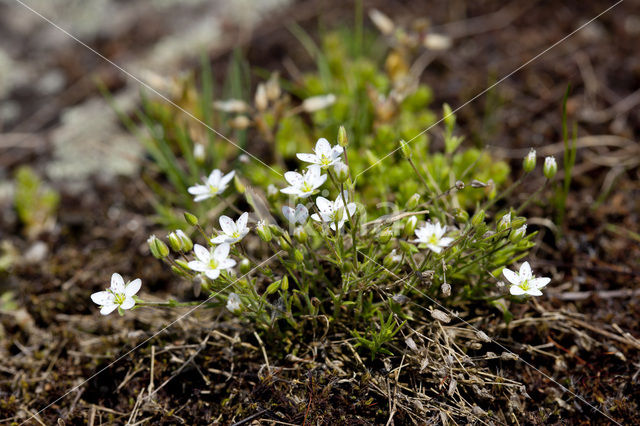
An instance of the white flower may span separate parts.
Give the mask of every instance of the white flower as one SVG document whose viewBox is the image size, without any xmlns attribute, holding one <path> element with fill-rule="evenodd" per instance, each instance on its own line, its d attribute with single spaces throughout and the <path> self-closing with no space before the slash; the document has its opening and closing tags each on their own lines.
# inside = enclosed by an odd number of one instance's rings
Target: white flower
<svg viewBox="0 0 640 426">
<path fill-rule="evenodd" d="M 302 109 L 306 112 L 314 112 L 328 107 L 332 105 L 336 100 L 336 96 L 333 94 L 328 94 L 326 95 L 320 95 L 312 97 L 305 99 L 302 103 Z"/>
<path fill-rule="evenodd" d="M 92 301 L 101 307 L 100 312 L 103 315 L 107 315 L 117 309 L 120 308 L 124 310 L 131 309 L 135 304 L 133 297 L 140 289 L 141 285 L 141 279 L 136 279 L 130 282 L 125 285 L 123 278 L 120 274 L 114 273 L 111 278 L 111 287 L 105 291 L 96 292 L 91 295 Z"/>
<path fill-rule="evenodd" d="M 218 219 L 223 233 L 211 239 L 212 244 L 220 244 L 222 243 L 233 244 L 243 239 L 249 232 L 249 228 L 247 227 L 248 213 L 244 212 L 235 223 L 230 217 L 223 215 Z"/>
<path fill-rule="evenodd" d="M 347 204 L 347 212 L 345 212 L 343 198 L 339 195 L 333 202 L 323 197 L 318 197 L 316 200 L 316 204 L 319 210 L 320 214 L 315 213 L 310 216 L 314 221 L 329 223 L 332 230 L 336 230 L 336 222 L 337 224 L 337 230 L 341 229 L 347 219 L 355 214 L 356 208 L 356 204 L 352 202 Z M 346 191 L 344 193 L 344 199 L 348 201 L 348 195 Z"/>
<path fill-rule="evenodd" d="M 188 262 L 188 267 L 195 271 L 203 273 L 210 279 L 215 279 L 219 277 L 221 271 L 229 269 L 236 265 L 236 261 L 228 258 L 228 256 L 230 249 L 230 245 L 225 243 L 218 246 L 213 250 L 208 250 L 204 247 L 198 244 L 194 244 L 194 252 L 197 260 L 195 260 Z"/>
<path fill-rule="evenodd" d="M 290 171 L 285 173 L 284 176 L 290 186 L 279 190 L 283 193 L 297 196 L 301 198 L 307 198 L 326 181 L 328 175 L 321 175 L 321 168 L 317 165 L 312 165 L 302 174 Z"/>
<path fill-rule="evenodd" d="M 298 159 L 305 162 L 320 165 L 324 169 L 325 169 L 340 162 L 343 151 L 342 147 L 338 145 L 331 147 L 331 144 L 324 138 L 319 138 L 314 149 L 314 154 L 300 153 L 297 154 Z"/>
<path fill-rule="evenodd" d="M 241 310 L 241 305 L 242 303 L 240 297 L 235 293 L 230 293 L 228 296 L 226 307 L 229 311 L 236 314 L 240 312 Z"/>
<path fill-rule="evenodd" d="M 308 210 L 303 204 L 298 204 L 295 209 L 288 206 L 283 206 L 282 209 L 283 214 L 288 221 L 293 225 L 298 223 L 304 225 L 308 218 Z"/>
<path fill-rule="evenodd" d="M 188 192 L 193 195 L 195 195 L 194 201 L 199 202 L 220 194 L 227 188 L 228 184 L 234 176 L 235 170 L 223 176 L 221 170 L 215 169 L 211 173 L 205 180 L 203 177 L 204 185 L 195 185 L 188 188 Z"/>
<path fill-rule="evenodd" d="M 249 108 L 247 104 L 244 101 L 236 99 L 229 99 L 227 100 L 214 102 L 214 108 L 220 111 L 232 113 L 242 113 L 246 112 Z"/>
<path fill-rule="evenodd" d="M 510 292 L 511 294 L 516 296 L 525 294 L 533 296 L 538 296 L 542 295 L 540 289 L 546 286 L 552 279 L 545 277 L 536 278 L 532 273 L 529 263 L 525 261 L 521 266 L 518 273 L 506 268 L 503 269 L 503 276 L 511 283 Z"/>
<path fill-rule="evenodd" d="M 440 253 L 443 249 L 448 246 L 453 242 L 453 238 L 443 237 L 446 232 L 446 226 L 442 226 L 438 223 L 433 224 L 431 223 L 426 223 L 425 225 L 415 230 L 415 234 L 418 238 L 412 242 L 414 242 L 421 244 L 425 244 L 428 248 L 436 253 Z"/>
</svg>

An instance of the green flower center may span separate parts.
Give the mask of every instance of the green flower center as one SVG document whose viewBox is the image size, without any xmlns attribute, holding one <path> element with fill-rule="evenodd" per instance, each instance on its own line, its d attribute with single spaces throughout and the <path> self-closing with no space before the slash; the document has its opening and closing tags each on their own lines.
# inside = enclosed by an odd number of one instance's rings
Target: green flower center
<svg viewBox="0 0 640 426">
<path fill-rule="evenodd" d="M 215 194 L 218 193 L 219 189 L 218 187 L 213 185 L 209 185 L 209 188 L 210 192 Z"/>
<path fill-rule="evenodd" d="M 325 154 L 321 155 L 320 162 L 324 165 L 329 165 L 331 161 L 330 160 Z"/>
<path fill-rule="evenodd" d="M 527 280 L 524 280 L 519 286 L 522 290 L 526 291 L 530 290 L 530 286 L 528 278 Z"/>
<path fill-rule="evenodd" d="M 212 269 L 217 269 L 218 267 L 218 261 L 215 259 L 211 259 L 209 262 L 209 267 Z"/>
<path fill-rule="evenodd" d="M 313 189 L 309 183 L 305 181 L 302 185 L 301 187 L 301 191 L 304 192 L 311 192 Z"/>
<path fill-rule="evenodd" d="M 236 231 L 232 233 L 231 236 L 233 238 L 240 238 L 240 233 L 237 231 Z"/>
<path fill-rule="evenodd" d="M 439 240 L 435 234 L 433 234 L 429 237 L 428 242 L 429 240 L 429 244 L 436 245 L 438 245 L 439 241 Z"/>
<path fill-rule="evenodd" d="M 117 293 L 119 294 L 114 294 L 115 298 L 114 299 L 115 304 L 119 305 L 123 304 L 126 299 L 126 295 L 122 293 Z"/>
</svg>

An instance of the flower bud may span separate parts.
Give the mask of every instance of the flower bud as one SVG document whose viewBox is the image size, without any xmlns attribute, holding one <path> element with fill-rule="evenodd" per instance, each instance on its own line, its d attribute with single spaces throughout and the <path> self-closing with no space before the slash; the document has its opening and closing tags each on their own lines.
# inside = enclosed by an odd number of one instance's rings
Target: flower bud
<svg viewBox="0 0 640 426">
<path fill-rule="evenodd" d="M 202 144 L 198 143 L 194 144 L 193 154 L 195 161 L 200 164 L 204 163 L 206 156 L 205 148 Z"/>
<path fill-rule="evenodd" d="M 455 182 L 455 185 L 456 189 L 461 190 L 463 190 L 465 187 L 465 185 L 463 181 L 459 180 Z"/>
<path fill-rule="evenodd" d="M 369 10 L 369 16 L 372 21 L 379 31 L 384 35 L 390 35 L 394 31 L 395 25 L 393 21 L 386 15 L 376 9 Z"/>
<path fill-rule="evenodd" d="M 523 170 L 527 173 L 528 173 L 534 170 L 536 165 L 537 160 L 536 157 L 536 151 L 533 149 L 531 149 L 528 154 L 524 157 L 523 162 Z"/>
<path fill-rule="evenodd" d="M 267 295 L 272 294 L 279 290 L 281 283 L 281 279 L 270 284 L 267 288 L 265 292 Z"/>
<path fill-rule="evenodd" d="M 281 289 L 285 291 L 288 290 L 289 284 L 288 276 L 285 275 L 282 279 L 281 282 Z"/>
<path fill-rule="evenodd" d="M 294 251 L 294 258 L 296 262 L 301 263 L 304 261 L 304 256 L 302 252 L 300 250 L 296 249 Z"/>
<path fill-rule="evenodd" d="M 337 142 L 338 140 L 338 144 L 344 148 L 348 145 L 348 139 L 346 130 L 344 126 L 340 126 L 339 128 Z"/>
<path fill-rule="evenodd" d="M 525 224 L 526 224 L 526 218 L 524 217 L 519 217 L 515 216 L 517 217 L 513 217 L 511 221 L 511 227 L 514 229 L 516 229 L 520 227 Z"/>
<path fill-rule="evenodd" d="M 458 208 L 454 210 L 454 217 L 457 223 L 467 223 L 469 219 L 469 215 L 467 211 L 466 210 Z"/>
<path fill-rule="evenodd" d="M 198 224 L 198 220 L 196 216 L 188 212 L 184 212 L 184 217 L 187 223 L 192 226 L 196 226 Z"/>
<path fill-rule="evenodd" d="M 291 248 L 290 244 L 288 243 L 284 237 L 280 237 L 279 240 L 280 247 L 284 250 L 289 251 Z"/>
<path fill-rule="evenodd" d="M 268 105 L 268 99 L 266 89 L 264 83 L 258 84 L 255 94 L 254 101 L 257 110 L 261 112 L 267 109 Z"/>
<path fill-rule="evenodd" d="M 402 256 L 402 255 L 396 253 L 396 249 L 393 249 L 383 260 L 383 265 L 388 268 L 390 268 L 396 265 L 401 262 Z"/>
<path fill-rule="evenodd" d="M 454 125 L 455 127 L 456 118 L 455 114 L 452 111 L 451 107 L 446 103 L 444 103 L 443 106 L 443 120 L 445 125 L 448 129 L 453 130 Z"/>
<path fill-rule="evenodd" d="M 167 237 L 168 239 L 169 245 L 173 251 L 179 252 L 182 251 L 182 243 L 180 239 L 175 232 L 171 232 Z"/>
<path fill-rule="evenodd" d="M 448 297 L 451 295 L 451 285 L 445 282 L 440 286 L 440 290 L 441 290 L 443 296 Z"/>
<path fill-rule="evenodd" d="M 185 270 L 189 270 L 190 272 L 190 268 L 188 266 L 188 262 L 185 261 L 181 259 L 175 259 L 175 263 L 179 266 Z"/>
<path fill-rule="evenodd" d="M 349 177 L 349 169 L 347 165 L 343 162 L 339 162 L 334 165 L 334 172 L 338 181 L 338 182 L 342 183 L 346 182 Z"/>
<path fill-rule="evenodd" d="M 307 240 L 308 239 L 308 235 L 303 227 L 300 226 L 295 228 L 293 233 L 294 237 L 300 244 L 304 244 Z"/>
<path fill-rule="evenodd" d="M 385 228 L 377 237 L 378 242 L 382 244 L 385 244 L 389 242 L 393 235 L 391 228 Z"/>
<path fill-rule="evenodd" d="M 271 184 L 269 184 L 267 188 L 267 198 L 270 202 L 274 202 L 278 198 L 279 194 L 279 190 L 278 189 L 275 185 Z"/>
<path fill-rule="evenodd" d="M 304 111 L 309 113 L 324 109 L 332 105 L 336 100 L 336 96 L 332 94 L 326 94 L 328 95 L 323 95 L 311 97 L 304 100 L 302 104 L 302 108 Z"/>
<path fill-rule="evenodd" d="M 249 259 L 245 258 L 240 261 L 240 266 L 239 266 L 241 274 L 244 275 L 246 275 L 251 269 L 251 263 Z"/>
<path fill-rule="evenodd" d="M 485 215 L 485 211 L 483 210 L 479 210 L 481 211 L 476 212 L 472 218 L 471 223 L 472 221 L 472 225 L 477 227 L 478 226 L 484 222 Z"/>
<path fill-rule="evenodd" d="M 426 35 L 423 40 L 423 46 L 431 50 L 437 51 L 446 50 L 450 48 L 452 44 L 452 40 L 451 37 L 441 34 L 432 33 Z"/>
<path fill-rule="evenodd" d="M 281 237 L 283 235 L 283 231 L 275 224 L 268 224 L 269 228 L 272 234 L 277 237 Z"/>
<path fill-rule="evenodd" d="M 509 240 L 513 243 L 517 243 L 518 242 L 524 238 L 526 234 L 527 225 L 526 224 L 512 231 L 509 236 Z"/>
<path fill-rule="evenodd" d="M 218 101 L 214 102 L 214 108 L 220 111 L 231 113 L 242 113 L 248 111 L 248 105 L 244 101 L 236 99 L 230 99 L 223 101 Z"/>
<path fill-rule="evenodd" d="M 343 272 L 349 273 L 349 272 L 353 271 L 354 267 L 353 263 L 351 261 L 347 260 L 348 261 L 343 261 L 342 268 Z"/>
<path fill-rule="evenodd" d="M 471 183 L 472 188 L 483 188 L 487 186 L 487 184 L 478 180 L 474 179 Z"/>
<path fill-rule="evenodd" d="M 507 229 L 511 226 L 511 212 L 509 212 L 502 216 L 502 217 L 498 223 L 497 226 L 497 230 L 499 231 L 503 231 Z"/>
<path fill-rule="evenodd" d="M 543 173 L 546 178 L 550 180 L 554 177 L 557 172 L 557 164 L 555 159 L 553 156 L 549 156 L 545 158 L 545 159 L 543 167 Z"/>
<path fill-rule="evenodd" d="M 244 184 L 238 176 L 239 175 L 235 175 L 234 178 L 234 184 L 235 188 L 240 194 L 244 194 L 246 190 L 246 186 Z"/>
<path fill-rule="evenodd" d="M 235 117 L 229 121 L 229 125 L 234 129 L 241 130 L 243 130 L 247 128 L 251 125 L 251 121 L 248 117 L 241 115 Z"/>
<path fill-rule="evenodd" d="M 151 235 L 147 241 L 152 255 L 158 259 L 163 259 L 169 255 L 169 250 L 168 246 L 154 235 Z"/>
<path fill-rule="evenodd" d="M 419 193 L 414 193 L 408 200 L 406 204 L 406 209 L 409 210 L 414 210 L 418 205 L 421 197 Z"/>
<path fill-rule="evenodd" d="M 410 159 L 411 157 L 411 151 L 409 147 L 408 143 L 403 140 L 400 141 L 400 146 L 402 154 L 405 159 Z"/>
<path fill-rule="evenodd" d="M 269 243 L 272 239 L 272 234 L 269 226 L 264 220 L 261 220 L 257 223 L 256 227 L 256 231 L 259 236 L 263 241 Z"/>
<path fill-rule="evenodd" d="M 407 237 L 409 237 L 413 235 L 415 231 L 418 221 L 418 220 L 417 216 L 410 216 L 405 223 L 405 225 L 403 230 L 403 234 Z"/>
<path fill-rule="evenodd" d="M 281 96 L 281 91 L 279 81 L 279 75 L 277 71 L 271 74 L 269 79 L 265 85 L 267 98 L 271 101 L 277 100 Z"/>
</svg>

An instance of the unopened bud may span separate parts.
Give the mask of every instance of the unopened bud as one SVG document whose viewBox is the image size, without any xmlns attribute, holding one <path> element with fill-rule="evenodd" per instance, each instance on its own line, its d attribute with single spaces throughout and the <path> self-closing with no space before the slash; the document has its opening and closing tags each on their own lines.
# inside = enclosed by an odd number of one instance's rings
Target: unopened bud
<svg viewBox="0 0 640 426">
<path fill-rule="evenodd" d="M 198 224 L 198 220 L 196 216 L 188 212 L 184 212 L 184 217 L 187 223 L 192 226 L 196 226 Z"/>
<path fill-rule="evenodd" d="M 536 151 L 533 149 L 531 149 L 528 154 L 524 157 L 523 162 L 523 170 L 527 173 L 528 173 L 534 170 L 536 165 L 537 160 L 536 155 Z"/>
<path fill-rule="evenodd" d="M 487 186 L 487 184 L 478 180 L 474 179 L 471 183 L 472 188 L 483 188 Z"/>
<path fill-rule="evenodd" d="M 421 196 L 417 193 L 414 193 L 409 199 L 406 204 L 406 209 L 409 210 L 414 210 L 418 205 L 420 201 Z"/>
<path fill-rule="evenodd" d="M 403 230 L 403 234 L 407 237 L 409 237 L 413 235 L 415 231 L 418 221 L 418 220 L 417 216 L 410 216 L 405 223 L 405 225 Z"/>
<path fill-rule="evenodd" d="M 264 220 L 261 220 L 257 223 L 256 227 L 256 231 L 259 236 L 263 241 L 269 243 L 272 239 L 272 234 L 269 226 Z"/>
<path fill-rule="evenodd" d="M 382 244 L 385 244 L 389 242 L 393 235 L 391 228 L 385 228 L 385 229 L 381 231 L 377 238 L 378 242 Z"/>
<path fill-rule="evenodd" d="M 463 181 L 459 180 L 455 182 L 455 185 L 456 189 L 461 190 L 463 190 L 465 187 L 465 185 Z"/>
<path fill-rule="evenodd" d="M 304 244 L 307 240 L 308 239 L 308 235 L 304 229 L 303 227 L 296 227 L 293 233 L 294 237 L 300 244 Z"/>
<path fill-rule="evenodd" d="M 267 288 L 265 293 L 268 294 L 266 295 L 272 294 L 279 290 L 281 283 L 281 279 L 270 284 Z"/>
<path fill-rule="evenodd" d="M 483 210 L 479 210 L 481 211 L 476 212 L 472 218 L 472 225 L 477 227 L 478 226 L 484 222 L 485 215 L 485 211 Z"/>
<path fill-rule="evenodd" d="M 251 263 L 249 259 L 245 258 L 240 261 L 240 271 L 242 275 L 246 275 L 251 269 Z"/>
<path fill-rule="evenodd" d="M 304 261 L 304 256 L 302 252 L 300 250 L 296 249 L 294 251 L 294 258 L 296 262 L 301 263 Z"/>
<path fill-rule="evenodd" d="M 548 179 L 552 179 L 555 175 L 557 172 L 557 164 L 555 159 L 553 156 L 549 156 L 545 158 L 545 159 L 543 167 L 543 172 L 544 176 Z"/>
<path fill-rule="evenodd" d="M 400 263 L 402 259 L 402 255 L 396 253 L 396 249 L 393 249 L 388 255 L 384 257 L 383 262 L 384 266 L 388 268 L 395 266 Z"/>
<path fill-rule="evenodd" d="M 283 231 L 275 224 L 269 224 L 269 227 L 272 234 L 277 237 L 281 237 L 283 235 Z"/>
<path fill-rule="evenodd" d="M 456 121 L 456 117 L 451 108 L 447 103 L 443 103 L 443 120 L 446 127 L 451 131 L 452 131 Z"/>
<path fill-rule="evenodd" d="M 182 251 L 182 243 L 180 239 L 175 232 L 171 232 L 173 233 L 168 234 L 167 238 L 170 246 L 172 250 L 178 252 Z"/>
<path fill-rule="evenodd" d="M 279 81 L 279 73 L 275 72 L 271 74 L 271 75 L 265 86 L 267 98 L 271 101 L 277 100 L 281 96 L 281 91 Z"/>
<path fill-rule="evenodd" d="M 338 144 L 344 148 L 348 145 L 348 139 L 346 130 L 344 126 L 340 126 L 339 128 L 337 142 L 338 140 Z"/>
<path fill-rule="evenodd" d="M 302 104 L 302 108 L 305 112 L 309 112 L 309 113 L 324 109 L 332 105 L 336 100 L 336 96 L 332 94 L 326 94 L 328 95 L 323 95 L 311 97 L 304 100 Z"/>
<path fill-rule="evenodd" d="M 247 128 L 251 125 L 251 120 L 247 117 L 243 115 L 240 115 L 235 117 L 229 121 L 230 126 L 234 129 L 241 130 L 243 130 Z"/>
<path fill-rule="evenodd" d="M 507 229 L 511 226 L 511 212 L 509 212 L 502 216 L 502 217 L 498 223 L 497 226 L 497 230 L 499 231 L 503 231 Z"/>
<path fill-rule="evenodd" d="M 409 159 L 411 158 L 411 151 L 409 147 L 408 143 L 403 140 L 400 141 L 400 146 L 402 154 L 404 158 Z"/>
<path fill-rule="evenodd" d="M 246 190 L 246 187 L 238 175 L 234 175 L 234 185 L 237 192 L 241 194 L 244 194 Z"/>
<path fill-rule="evenodd" d="M 195 161 L 199 163 L 200 164 L 204 163 L 206 156 L 205 148 L 202 144 L 198 143 L 194 144 L 193 154 Z"/>
<path fill-rule="evenodd" d="M 342 183 L 346 182 L 349 177 L 349 169 L 347 165 L 343 162 L 339 162 L 334 165 L 334 172 L 338 181 L 338 182 Z"/>
<path fill-rule="evenodd" d="M 276 200 L 277 199 L 279 195 L 279 191 L 277 187 L 273 184 L 269 184 L 267 188 L 267 199 L 272 202 Z"/>
<path fill-rule="evenodd" d="M 428 34 L 424 37 L 423 42 L 423 46 L 428 49 L 437 51 L 446 50 L 450 48 L 452 44 L 452 39 L 446 35 L 431 33 L 433 34 Z"/>
<path fill-rule="evenodd" d="M 262 112 L 267 109 L 268 105 L 268 99 L 266 89 L 264 83 L 258 84 L 255 94 L 254 101 L 257 110 Z"/>
<path fill-rule="evenodd" d="M 248 105 L 244 101 L 236 99 L 230 99 L 223 101 L 218 101 L 214 102 L 214 108 L 220 111 L 231 113 L 242 113 L 248 111 Z"/>
<path fill-rule="evenodd" d="M 188 262 L 184 261 L 186 260 L 179 259 L 175 259 L 175 263 L 180 267 L 184 269 L 189 271 L 190 269 L 188 266 Z"/>
<path fill-rule="evenodd" d="M 449 323 L 451 320 L 450 316 L 445 313 L 444 312 L 437 309 L 433 309 L 431 312 L 431 316 L 435 319 L 441 322 L 445 323 Z"/>
<path fill-rule="evenodd" d="M 158 259 L 163 259 L 169 255 L 169 250 L 168 246 L 154 235 L 151 235 L 147 241 L 152 255 Z"/>
<path fill-rule="evenodd" d="M 281 289 L 285 291 L 288 290 L 289 284 L 288 276 L 284 276 L 282 280 L 281 281 Z"/>
<path fill-rule="evenodd" d="M 512 231 L 509 236 L 509 240 L 513 243 L 517 243 L 523 239 L 526 234 L 527 225 L 526 224 Z"/>
<path fill-rule="evenodd" d="M 280 247 L 284 250 L 289 251 L 291 248 L 290 244 L 288 243 L 284 237 L 280 237 L 279 240 Z"/>
<path fill-rule="evenodd" d="M 449 284 L 445 282 L 445 283 L 442 284 L 440 288 L 441 291 L 443 296 L 448 297 L 451 295 L 451 288 L 450 284 Z"/>
<path fill-rule="evenodd" d="M 469 215 L 467 211 L 463 209 L 457 208 L 454 212 L 454 217 L 457 223 L 467 223 L 469 219 Z"/>
</svg>

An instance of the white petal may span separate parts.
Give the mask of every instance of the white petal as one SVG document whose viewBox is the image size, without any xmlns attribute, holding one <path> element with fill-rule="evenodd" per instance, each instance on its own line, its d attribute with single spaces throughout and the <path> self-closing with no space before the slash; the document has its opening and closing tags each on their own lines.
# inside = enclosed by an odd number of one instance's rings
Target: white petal
<svg viewBox="0 0 640 426">
<path fill-rule="evenodd" d="M 328 176 L 326 174 L 315 178 L 314 183 L 314 188 L 317 188 L 323 185 L 327 179 Z"/>
<path fill-rule="evenodd" d="M 328 157 L 331 155 L 331 146 L 327 139 L 323 138 L 319 138 L 317 142 L 315 147 L 315 151 L 316 155 L 320 156 L 324 155 Z"/>
<path fill-rule="evenodd" d="M 225 234 L 233 234 L 236 230 L 237 228 L 235 222 L 229 217 L 225 215 L 222 215 L 219 219 L 220 226 L 222 230 Z"/>
<path fill-rule="evenodd" d="M 198 196 L 194 197 L 194 202 L 198 202 L 203 201 L 207 199 L 211 198 L 214 196 L 210 193 L 205 194 L 197 195 Z"/>
<path fill-rule="evenodd" d="M 98 305 L 102 306 L 107 305 L 113 303 L 114 298 L 113 294 L 107 291 L 101 291 L 99 292 L 93 293 L 91 296 L 92 301 Z"/>
<path fill-rule="evenodd" d="M 295 187 L 297 187 L 301 186 L 304 180 L 303 176 L 299 173 L 291 171 L 287 171 L 289 172 L 285 172 L 284 176 L 287 182 L 291 185 Z"/>
<path fill-rule="evenodd" d="M 288 206 L 283 206 L 282 208 L 282 212 L 284 216 L 290 223 L 294 224 L 296 223 L 295 210 L 292 208 Z"/>
<path fill-rule="evenodd" d="M 525 294 L 525 291 L 520 287 L 515 285 L 510 287 L 510 293 L 515 296 L 517 296 Z"/>
<path fill-rule="evenodd" d="M 123 310 L 131 309 L 135 304 L 135 302 L 133 298 L 129 297 L 128 296 L 120 306 L 120 308 L 125 309 Z"/>
<path fill-rule="evenodd" d="M 127 297 L 130 297 L 136 294 L 140 290 L 141 286 L 141 279 L 136 279 L 126 285 L 124 293 Z"/>
<path fill-rule="evenodd" d="M 236 265 L 236 261 L 233 259 L 227 258 L 220 262 L 218 269 L 225 270 L 225 269 L 229 269 L 235 266 Z"/>
<path fill-rule="evenodd" d="M 439 242 L 439 245 L 445 247 L 450 245 L 454 240 L 453 238 L 445 237 L 443 238 L 441 238 Z"/>
<path fill-rule="evenodd" d="M 228 236 L 223 234 L 210 239 L 210 242 L 213 244 L 222 244 L 229 241 L 229 237 Z"/>
<path fill-rule="evenodd" d="M 315 213 L 311 215 L 311 219 L 318 222 L 323 222 L 323 221 L 318 214 Z"/>
<path fill-rule="evenodd" d="M 222 187 L 226 187 L 227 185 L 233 178 L 235 174 L 235 171 L 232 171 L 230 172 L 220 179 L 220 183 L 219 186 Z"/>
<path fill-rule="evenodd" d="M 349 203 L 347 206 L 347 210 L 350 217 L 352 217 L 355 215 L 357 208 L 356 204 L 354 203 Z"/>
<path fill-rule="evenodd" d="M 115 293 L 123 293 L 125 288 L 125 284 L 123 279 L 121 275 L 117 273 L 113 273 L 111 279 L 111 290 Z"/>
<path fill-rule="evenodd" d="M 118 305 L 114 303 L 111 304 L 102 306 L 101 310 L 100 308 L 100 313 L 103 315 L 107 315 L 117 309 Z"/>
<path fill-rule="evenodd" d="M 219 186 L 222 175 L 221 171 L 217 169 L 214 169 L 210 174 L 206 182 L 213 186 Z"/>
<path fill-rule="evenodd" d="M 213 253 L 213 258 L 217 261 L 219 262 L 227 258 L 228 255 L 230 250 L 230 245 L 225 243 L 222 244 L 218 246 L 217 246 Z"/>
<path fill-rule="evenodd" d="M 504 268 L 502 272 L 505 278 L 511 283 L 515 285 L 519 285 L 521 283 L 521 279 L 519 275 L 515 272 L 507 268 Z"/>
<path fill-rule="evenodd" d="M 300 198 L 303 199 L 305 199 L 309 197 L 314 194 L 311 192 L 305 192 L 297 191 L 295 195 Z"/>
<path fill-rule="evenodd" d="M 316 165 L 313 165 L 309 166 L 306 173 L 305 172 L 305 177 L 310 178 L 312 182 L 313 181 L 314 181 L 320 177 L 322 171 L 320 166 Z"/>
<path fill-rule="evenodd" d="M 543 288 L 548 284 L 550 283 L 551 279 L 552 278 L 545 277 L 541 277 L 539 278 L 535 278 L 530 280 L 529 283 L 532 287 L 539 289 Z"/>
<path fill-rule="evenodd" d="M 238 231 L 242 231 L 243 230 L 247 227 L 248 217 L 248 212 L 244 212 L 239 218 L 236 223 L 236 227 Z"/>
<path fill-rule="evenodd" d="M 313 154 L 303 153 L 297 153 L 296 155 L 298 159 L 304 162 L 315 164 L 319 164 L 319 160 L 317 156 Z"/>
<path fill-rule="evenodd" d="M 213 270 L 210 269 L 205 272 L 205 275 L 209 278 L 213 280 L 217 279 L 218 278 L 220 274 L 220 270 L 217 269 Z"/>
<path fill-rule="evenodd" d="M 296 207 L 295 212 L 295 221 L 301 224 L 305 223 L 308 217 L 308 210 L 304 205 L 300 204 L 299 203 Z"/>
<path fill-rule="evenodd" d="M 524 281 L 530 279 L 532 276 L 532 272 L 529 263 L 525 261 L 521 266 L 519 271 L 520 279 Z"/>
<path fill-rule="evenodd" d="M 436 245 L 432 244 L 427 244 L 427 247 L 436 253 L 438 253 L 438 254 L 442 252 L 442 248 Z"/>
<path fill-rule="evenodd" d="M 209 268 L 208 264 L 206 264 L 200 261 L 189 261 L 187 265 L 190 269 L 199 272 L 203 272 L 209 269 Z"/>
<path fill-rule="evenodd" d="M 332 157 L 335 159 L 339 158 L 343 152 L 343 147 L 339 146 L 341 145 L 337 145 L 332 148 Z"/>
<path fill-rule="evenodd" d="M 543 294 L 539 289 L 535 288 L 530 288 L 526 293 L 532 296 L 540 296 Z"/>
<path fill-rule="evenodd" d="M 290 187 L 286 187 L 280 190 L 280 192 L 291 195 L 300 195 L 300 191 L 298 187 L 296 186 L 288 186 Z M 307 197 L 302 197 L 305 198 Z"/>
<path fill-rule="evenodd" d="M 209 193 L 209 189 L 207 186 L 203 185 L 196 185 L 188 188 L 188 192 L 193 195 L 202 195 L 208 193 Z"/>
<path fill-rule="evenodd" d="M 316 198 L 316 204 L 318 208 L 321 213 L 329 214 L 333 212 L 333 203 L 325 198 L 321 196 L 320 196 Z"/>
<path fill-rule="evenodd" d="M 209 250 L 201 245 L 197 244 L 194 244 L 193 250 L 197 259 L 204 263 L 208 263 L 211 257 L 210 254 Z"/>
</svg>

